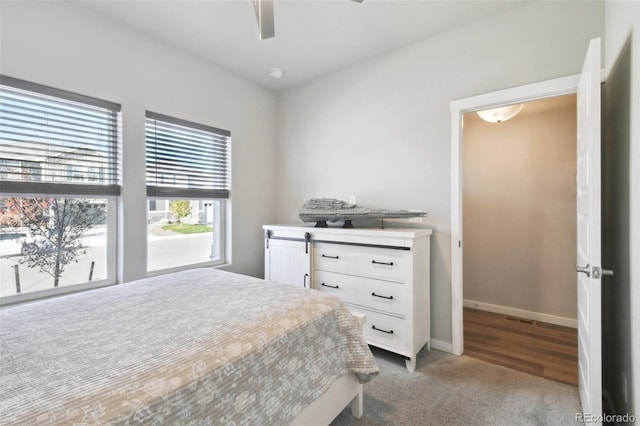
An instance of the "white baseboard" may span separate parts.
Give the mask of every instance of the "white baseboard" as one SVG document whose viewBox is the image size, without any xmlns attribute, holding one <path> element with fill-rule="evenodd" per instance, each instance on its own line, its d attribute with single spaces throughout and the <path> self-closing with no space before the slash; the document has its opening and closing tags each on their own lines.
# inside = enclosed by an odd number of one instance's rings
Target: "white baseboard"
<svg viewBox="0 0 640 426">
<path fill-rule="evenodd" d="M 451 343 L 445 342 L 435 339 L 431 339 L 430 344 L 430 349 L 433 349 L 445 352 L 452 353 L 453 353 L 453 348 Z"/>
<path fill-rule="evenodd" d="M 577 328 L 577 319 L 568 318 L 530 311 L 475 301 L 465 299 L 462 306 L 481 310 L 531 320 L 543 322 L 568 327 L 573 328 Z"/>
</svg>

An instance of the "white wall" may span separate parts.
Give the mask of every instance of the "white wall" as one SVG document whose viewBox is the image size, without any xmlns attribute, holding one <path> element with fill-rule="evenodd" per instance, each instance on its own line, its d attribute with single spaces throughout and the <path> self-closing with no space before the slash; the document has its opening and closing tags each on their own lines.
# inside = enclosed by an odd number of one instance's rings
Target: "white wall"
<svg viewBox="0 0 640 426">
<path fill-rule="evenodd" d="M 565 319 L 561 324 L 576 323 L 577 293 L 575 272 L 576 258 L 576 109 L 575 94 L 553 100 L 543 100 L 527 103 L 521 113 L 506 122 L 498 123 L 486 123 L 474 113 L 464 114 L 462 169 L 463 176 L 464 234 L 463 256 L 464 300 L 472 301 L 527 311 L 535 318 L 542 314 Z M 540 112 L 534 108 L 549 105 Z M 560 318 L 546 318 L 555 323 Z M 557 99 L 567 99 L 560 104 Z"/>
<path fill-rule="evenodd" d="M 454 30 L 331 74 L 308 84 L 291 89 L 280 95 L 278 106 L 278 189 L 277 220 L 282 223 L 298 223 L 297 211 L 306 199 L 315 196 L 347 197 L 356 194 L 358 204 L 386 208 L 422 209 L 430 213 L 423 225 L 435 229 L 431 252 L 431 287 L 432 337 L 437 340 L 451 343 L 450 214 L 450 125 L 449 103 L 456 99 L 580 72 L 589 39 L 603 34 L 603 4 L 599 2 L 536 2 L 501 15 Z"/>
<path fill-rule="evenodd" d="M 605 114 L 605 140 L 604 163 L 607 168 L 603 189 L 609 189 L 614 194 L 603 193 L 604 198 L 611 201 L 611 205 L 605 205 L 605 224 L 609 225 L 606 215 L 611 214 L 609 244 L 605 244 L 606 249 L 612 251 L 614 255 L 610 260 L 614 264 L 602 266 L 615 269 L 615 274 L 603 290 L 603 317 L 604 325 L 603 336 L 611 353 L 604 356 L 604 379 L 605 395 L 617 413 L 635 413 L 637 420 L 640 408 L 640 288 L 640 272 L 638 268 L 640 256 L 640 1 L 607 1 L 605 12 L 604 62 L 607 77 L 604 100 L 608 110 Z"/>
<path fill-rule="evenodd" d="M 148 110 L 229 130 L 232 134 L 232 231 L 233 253 L 231 270 L 262 277 L 262 224 L 272 222 L 275 215 L 275 177 L 273 165 L 275 161 L 275 96 L 269 91 L 201 60 L 122 27 L 79 6 L 65 2 L 1 2 L 0 70 L 2 74 L 90 96 L 120 103 L 122 107 L 123 135 L 123 182 L 120 225 L 119 278 L 125 282 L 146 276 L 146 209 L 144 119 Z"/>
</svg>

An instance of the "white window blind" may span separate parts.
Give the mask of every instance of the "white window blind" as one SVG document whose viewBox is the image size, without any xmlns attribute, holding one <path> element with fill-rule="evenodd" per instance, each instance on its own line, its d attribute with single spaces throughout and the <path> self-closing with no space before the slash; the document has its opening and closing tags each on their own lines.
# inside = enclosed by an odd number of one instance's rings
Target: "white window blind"
<svg viewBox="0 0 640 426">
<path fill-rule="evenodd" d="M 69 195 L 116 195 L 120 193 L 119 147 L 118 130 L 121 105 L 5 76 L 0 76 L 0 191 L 4 193 L 35 193 Z"/>
<path fill-rule="evenodd" d="M 146 112 L 146 167 L 147 195 L 151 197 L 170 198 L 174 197 L 187 198 L 229 198 L 230 190 L 230 132 L 212 127 L 151 112 Z"/>
</svg>

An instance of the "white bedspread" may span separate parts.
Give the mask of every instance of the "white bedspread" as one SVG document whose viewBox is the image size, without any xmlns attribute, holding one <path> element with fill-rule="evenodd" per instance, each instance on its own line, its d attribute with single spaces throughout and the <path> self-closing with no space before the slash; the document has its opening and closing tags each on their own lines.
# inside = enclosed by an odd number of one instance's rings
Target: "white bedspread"
<svg viewBox="0 0 640 426">
<path fill-rule="evenodd" d="M 0 310 L 0 424 L 88 424 L 185 424 L 285 425 L 304 407 L 322 394 L 338 376 L 354 371 L 363 382 L 378 374 L 377 366 L 349 311 L 338 299 L 315 291 L 268 283 L 258 279 L 208 268 L 204 268 L 157 277 Z"/>
</svg>

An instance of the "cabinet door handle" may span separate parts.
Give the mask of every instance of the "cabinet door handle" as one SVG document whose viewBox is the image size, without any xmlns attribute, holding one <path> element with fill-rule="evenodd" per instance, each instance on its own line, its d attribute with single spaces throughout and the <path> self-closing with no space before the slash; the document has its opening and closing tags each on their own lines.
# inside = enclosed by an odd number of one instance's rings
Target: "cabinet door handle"
<svg viewBox="0 0 640 426">
<path fill-rule="evenodd" d="M 322 254 L 322 257 L 326 258 L 339 259 L 339 256 L 333 256 Z"/>
<path fill-rule="evenodd" d="M 339 287 L 338 285 L 332 286 L 333 285 L 328 285 L 323 282 L 322 284 L 321 282 L 321 286 L 335 289 L 338 289 Z"/>
<path fill-rule="evenodd" d="M 381 298 L 391 300 L 395 298 L 391 295 L 392 296 L 387 296 L 379 295 L 374 292 L 371 293 L 372 296 Z"/>
<path fill-rule="evenodd" d="M 305 273 L 303 277 L 303 288 L 307 288 L 307 279 L 309 276 L 309 274 Z"/>
<path fill-rule="evenodd" d="M 383 265 L 393 266 L 395 264 L 392 262 L 381 262 L 374 260 L 372 260 L 373 265 L 374 264 L 378 264 Z"/>
<path fill-rule="evenodd" d="M 378 331 L 383 332 L 388 334 L 392 334 L 394 333 L 393 330 L 386 330 L 378 328 L 374 325 L 372 325 L 372 329 Z"/>
</svg>

